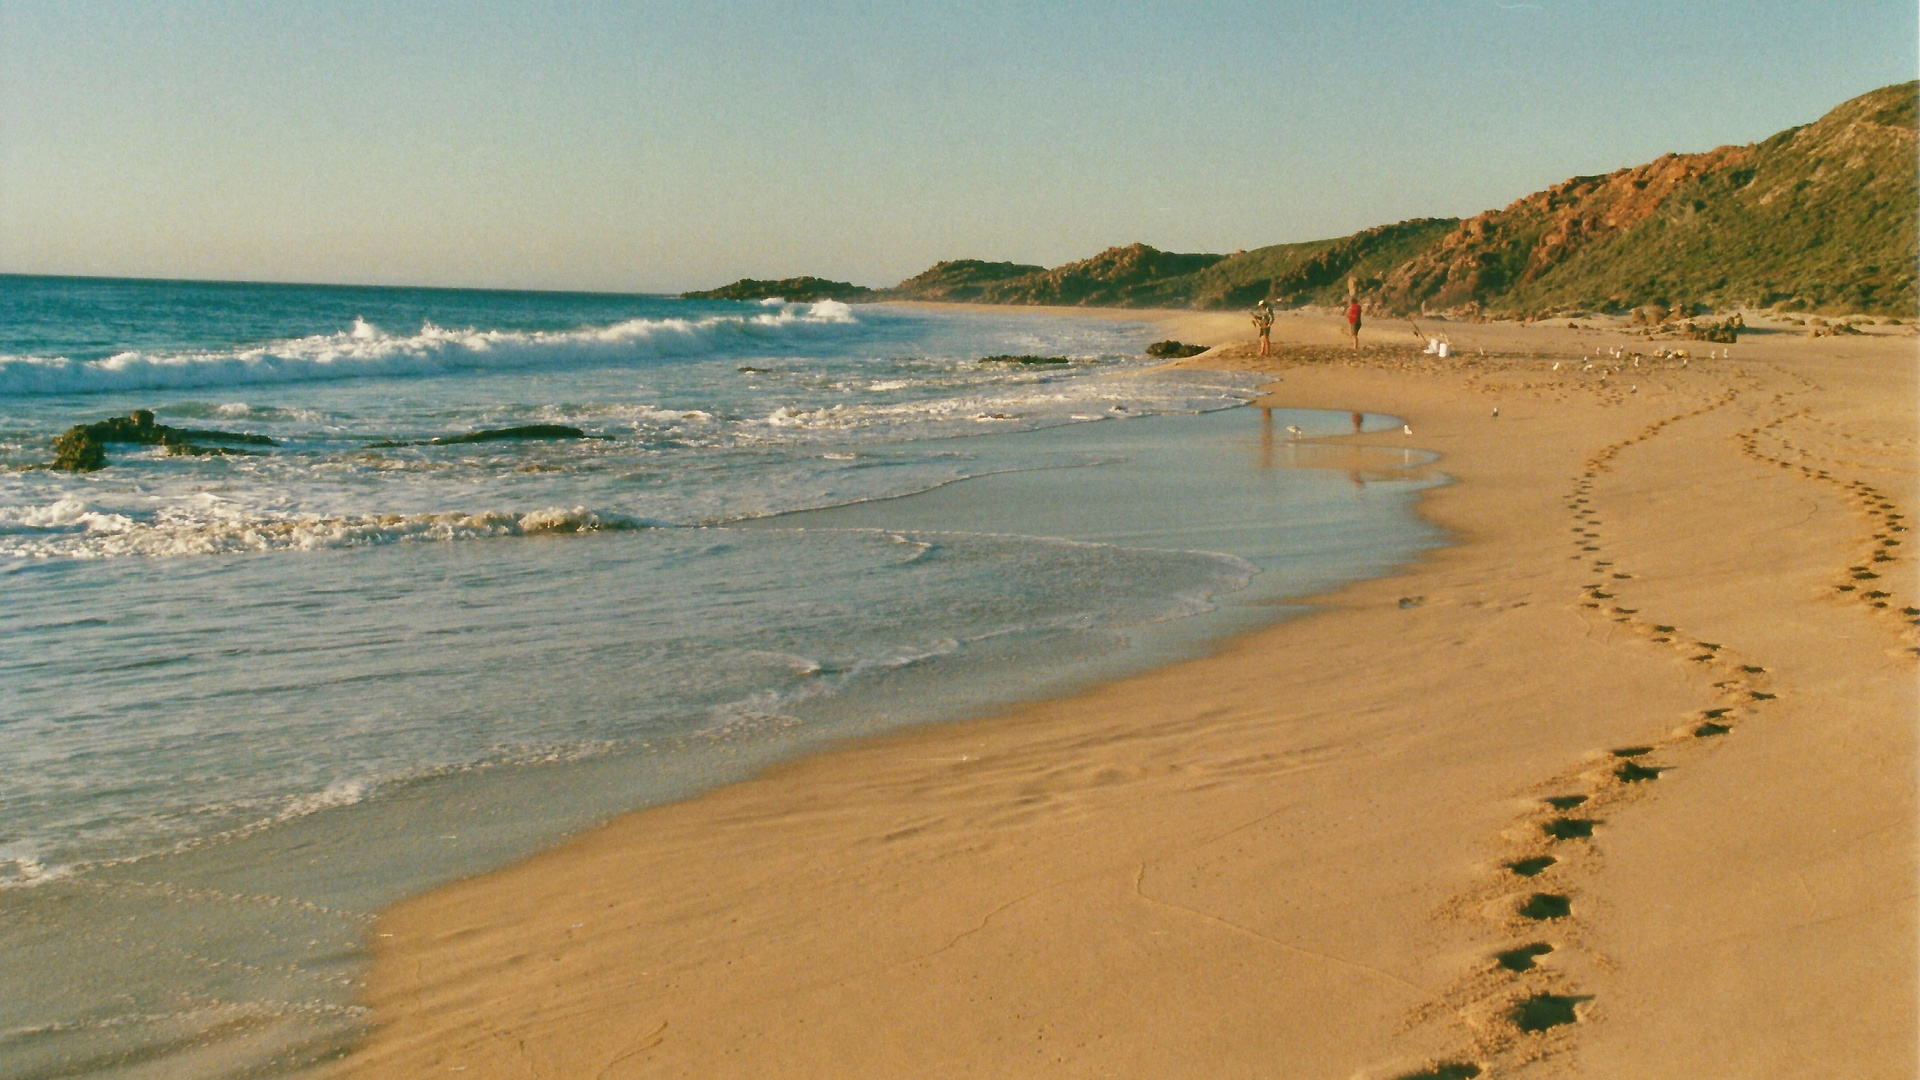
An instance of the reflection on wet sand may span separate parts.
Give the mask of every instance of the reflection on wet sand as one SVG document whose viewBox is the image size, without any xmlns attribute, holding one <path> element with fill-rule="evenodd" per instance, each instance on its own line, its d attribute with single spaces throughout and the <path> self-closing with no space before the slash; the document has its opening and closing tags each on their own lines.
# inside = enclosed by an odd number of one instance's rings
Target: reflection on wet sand
<svg viewBox="0 0 1920 1080">
<path fill-rule="evenodd" d="M 1371 481 L 1425 478 L 1425 469 L 1437 459 L 1437 455 L 1429 451 L 1408 448 L 1359 445 L 1342 441 L 1318 441 L 1322 439 L 1346 440 L 1346 435 L 1308 436 L 1293 424 L 1286 427 L 1289 437 L 1282 449 L 1276 452 L 1273 409 L 1260 405 L 1261 419 L 1258 440 L 1259 466 L 1264 469 L 1289 468 L 1331 469 L 1346 471 L 1353 486 L 1360 487 Z M 1353 411 L 1350 415 L 1355 435 L 1360 435 L 1364 415 Z"/>
</svg>

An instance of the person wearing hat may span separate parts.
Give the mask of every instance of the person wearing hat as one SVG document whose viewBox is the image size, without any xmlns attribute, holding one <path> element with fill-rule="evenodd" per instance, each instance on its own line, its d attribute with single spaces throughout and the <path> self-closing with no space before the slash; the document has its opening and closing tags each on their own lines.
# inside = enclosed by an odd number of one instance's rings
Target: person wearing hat
<svg viewBox="0 0 1920 1080">
<path fill-rule="evenodd" d="M 1275 316 L 1266 300 L 1261 300 L 1251 318 L 1259 339 L 1259 356 L 1268 356 L 1270 352 L 1270 334 Z"/>
</svg>

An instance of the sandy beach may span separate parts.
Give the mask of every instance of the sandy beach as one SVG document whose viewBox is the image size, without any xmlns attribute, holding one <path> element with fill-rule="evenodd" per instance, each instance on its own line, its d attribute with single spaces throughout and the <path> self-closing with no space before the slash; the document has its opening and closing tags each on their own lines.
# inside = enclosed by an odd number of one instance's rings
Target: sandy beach
<svg viewBox="0 0 1920 1080">
<path fill-rule="evenodd" d="M 1456 540 L 1400 574 L 1313 599 L 1317 612 L 1231 640 L 1212 655 L 982 720 L 925 727 L 847 745 L 688 801 L 627 814 L 522 863 L 413 898 L 380 915 L 362 1002 L 372 1008 L 372 1035 L 331 1072 L 350 1077 L 1299 1077 L 1908 1077 L 1916 1068 L 1915 729 L 1920 589 L 1909 517 L 1920 505 L 1915 436 L 1920 344 L 1909 326 L 1816 340 L 1782 328 L 1723 348 L 1557 324 L 1421 324 L 1450 338 L 1452 358 L 1422 356 L 1404 319 L 1371 326 L 1356 358 L 1331 317 L 1284 314 L 1272 358 L 1251 356 L 1244 315 L 1124 312 L 1161 321 L 1166 336 L 1223 346 L 1185 363 L 1272 372 L 1268 404 L 1392 413 L 1411 431 L 1331 440 L 1434 450 L 1453 483 L 1427 493 L 1421 511 Z M 1645 353 L 1640 366 L 1610 357 L 1587 370 L 1595 346 Z"/>
</svg>

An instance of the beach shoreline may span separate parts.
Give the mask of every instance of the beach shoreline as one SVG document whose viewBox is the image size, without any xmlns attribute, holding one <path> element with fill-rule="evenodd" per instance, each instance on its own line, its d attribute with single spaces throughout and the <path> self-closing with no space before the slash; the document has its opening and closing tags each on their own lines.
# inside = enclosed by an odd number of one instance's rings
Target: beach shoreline
<svg viewBox="0 0 1920 1080">
<path fill-rule="evenodd" d="M 1914 339 L 1894 332 L 1824 340 L 1763 336 L 1722 359 L 1618 361 L 1612 377 L 1582 369 L 1594 346 L 1653 351 L 1619 331 L 1450 323 L 1451 360 L 1420 355 L 1409 329 L 1372 330 L 1358 358 L 1340 348 L 1342 326 L 1317 314 L 1282 317 L 1270 362 L 1249 355 L 1243 314 L 1124 311 L 1174 337 L 1222 347 L 1186 364 L 1272 373 L 1266 404 L 1395 414 L 1412 430 L 1337 440 L 1437 450 L 1454 484 L 1423 493 L 1420 512 L 1456 539 L 1397 573 L 1303 600 L 1318 611 L 1225 641 L 1211 654 L 984 719 L 916 727 L 815 754 L 684 802 L 632 812 L 527 861 L 398 903 L 380 916 L 363 1000 L 375 1019 L 370 1038 L 329 1071 L 353 1076 L 482 1075 L 1252 1075 L 1397 1077 L 1448 1061 L 1507 1075 L 1767 1075 L 1794 1069 L 1864 1075 L 1909 1068 L 1914 1056 L 1914 629 L 1898 609 L 1920 603 L 1900 516 L 1920 501 L 1913 460 Z M 1573 1022 L 1525 1031 L 1514 1011 L 1539 996 Z M 1521 911 L 1534 894 L 1566 899 L 1567 913 L 1534 920 Z M 1493 958 L 1525 945 L 1549 945 L 1519 971 Z M 1530 878 L 1506 867 L 1530 857 L 1556 860 Z"/>
</svg>

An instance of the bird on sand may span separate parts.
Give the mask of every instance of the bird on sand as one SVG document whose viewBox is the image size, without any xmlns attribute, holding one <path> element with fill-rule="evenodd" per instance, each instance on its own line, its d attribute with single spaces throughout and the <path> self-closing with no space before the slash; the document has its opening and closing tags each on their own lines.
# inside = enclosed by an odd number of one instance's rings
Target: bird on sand
<svg viewBox="0 0 1920 1080">
<path fill-rule="evenodd" d="M 1403 435 L 1410 436 L 1413 434 L 1410 424 L 1406 425 L 1403 425 Z"/>
<path fill-rule="evenodd" d="M 1298 439 L 1303 433 L 1302 429 L 1295 425 L 1290 424 L 1284 429 L 1292 439 Z"/>
<path fill-rule="evenodd" d="M 1497 405 L 1492 408 L 1492 416 L 1496 418 L 1499 416 L 1499 408 Z"/>
</svg>

